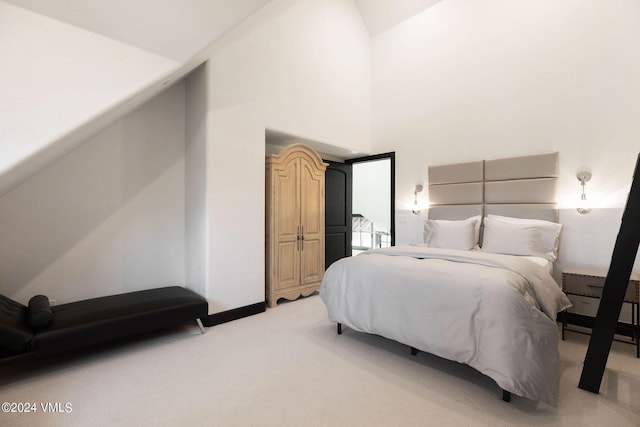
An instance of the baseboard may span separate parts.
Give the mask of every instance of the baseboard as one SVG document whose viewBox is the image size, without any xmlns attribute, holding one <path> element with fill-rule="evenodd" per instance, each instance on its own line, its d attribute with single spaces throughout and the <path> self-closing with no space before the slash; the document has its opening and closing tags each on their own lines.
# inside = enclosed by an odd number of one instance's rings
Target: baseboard
<svg viewBox="0 0 640 427">
<path fill-rule="evenodd" d="M 207 317 L 201 319 L 203 326 L 209 327 L 224 323 L 265 312 L 266 308 L 265 301 L 221 312 L 208 315 Z"/>
</svg>

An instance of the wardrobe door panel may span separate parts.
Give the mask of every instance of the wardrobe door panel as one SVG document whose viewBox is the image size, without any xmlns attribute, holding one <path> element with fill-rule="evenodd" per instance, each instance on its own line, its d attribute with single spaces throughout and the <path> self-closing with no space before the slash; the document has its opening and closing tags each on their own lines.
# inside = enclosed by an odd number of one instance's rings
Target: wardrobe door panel
<svg viewBox="0 0 640 427">
<path fill-rule="evenodd" d="M 274 290 L 280 290 L 298 286 L 299 282 L 299 257 L 297 253 L 296 242 L 284 241 L 278 243 L 278 260 L 275 274 L 277 278 L 273 285 Z"/>
<path fill-rule="evenodd" d="M 322 243 L 319 239 L 305 239 L 304 244 L 304 249 L 301 254 L 302 255 L 301 276 L 301 284 L 306 285 L 322 281 L 324 270 L 324 251 Z"/>
<path fill-rule="evenodd" d="M 311 234 L 315 238 L 324 231 L 324 174 L 320 174 L 312 166 L 310 162 L 303 158 L 301 161 L 301 176 L 300 180 L 301 188 L 301 222 L 304 227 L 304 235 Z"/>
<path fill-rule="evenodd" d="M 274 216 L 276 223 L 276 233 L 275 237 L 277 241 L 295 241 L 298 235 L 300 221 L 298 205 L 299 205 L 299 181 L 297 177 L 299 170 L 299 162 L 292 162 L 283 170 L 276 171 L 274 197 L 276 199 Z"/>
</svg>

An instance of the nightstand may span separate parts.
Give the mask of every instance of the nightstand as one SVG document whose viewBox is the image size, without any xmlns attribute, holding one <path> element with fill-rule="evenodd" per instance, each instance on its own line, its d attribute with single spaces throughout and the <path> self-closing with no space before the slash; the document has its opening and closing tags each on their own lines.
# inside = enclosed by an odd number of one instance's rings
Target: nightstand
<svg viewBox="0 0 640 427">
<path fill-rule="evenodd" d="M 602 270 L 598 270 L 581 268 L 568 268 L 563 270 L 562 279 L 562 287 L 564 292 L 569 296 L 575 296 L 579 299 L 584 299 L 587 303 L 592 305 L 590 316 L 580 316 L 589 318 L 593 322 L 602 293 L 607 272 Z M 619 323 L 619 328 L 630 330 L 630 340 L 614 339 L 618 341 L 634 345 L 636 346 L 636 354 L 640 359 L 640 313 L 639 309 L 640 293 L 640 280 L 636 275 L 632 275 L 623 302 L 631 304 L 631 324 L 623 324 Z M 562 318 L 562 340 L 566 331 L 590 334 L 587 332 L 574 329 L 569 329 L 567 326 L 569 314 L 565 311 Z"/>
</svg>

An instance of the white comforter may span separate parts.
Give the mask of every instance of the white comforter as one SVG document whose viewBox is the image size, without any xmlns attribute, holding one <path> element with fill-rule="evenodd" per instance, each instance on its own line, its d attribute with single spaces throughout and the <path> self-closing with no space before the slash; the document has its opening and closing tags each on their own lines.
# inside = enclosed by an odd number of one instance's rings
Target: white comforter
<svg viewBox="0 0 640 427">
<path fill-rule="evenodd" d="M 344 324 L 356 330 L 383 336 L 444 358 L 467 364 L 493 379 L 503 389 L 518 395 L 556 405 L 558 389 L 558 333 L 555 319 L 556 313 L 570 306 L 570 302 L 544 268 L 520 257 L 471 251 L 463 251 L 407 246 L 369 251 L 357 256 L 339 260 L 326 271 L 320 292 L 321 297 L 327 307 L 330 320 Z"/>
</svg>

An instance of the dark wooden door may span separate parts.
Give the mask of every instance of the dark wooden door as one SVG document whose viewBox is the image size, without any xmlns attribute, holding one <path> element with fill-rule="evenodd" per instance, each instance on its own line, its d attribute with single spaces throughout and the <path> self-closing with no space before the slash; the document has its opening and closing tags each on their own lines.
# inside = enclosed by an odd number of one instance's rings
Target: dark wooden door
<svg viewBox="0 0 640 427">
<path fill-rule="evenodd" d="M 331 264 L 339 259 L 350 256 L 352 251 L 351 242 L 352 191 L 352 168 L 350 164 L 328 161 L 325 160 L 329 165 L 325 173 L 325 267 L 328 268 Z"/>
</svg>

